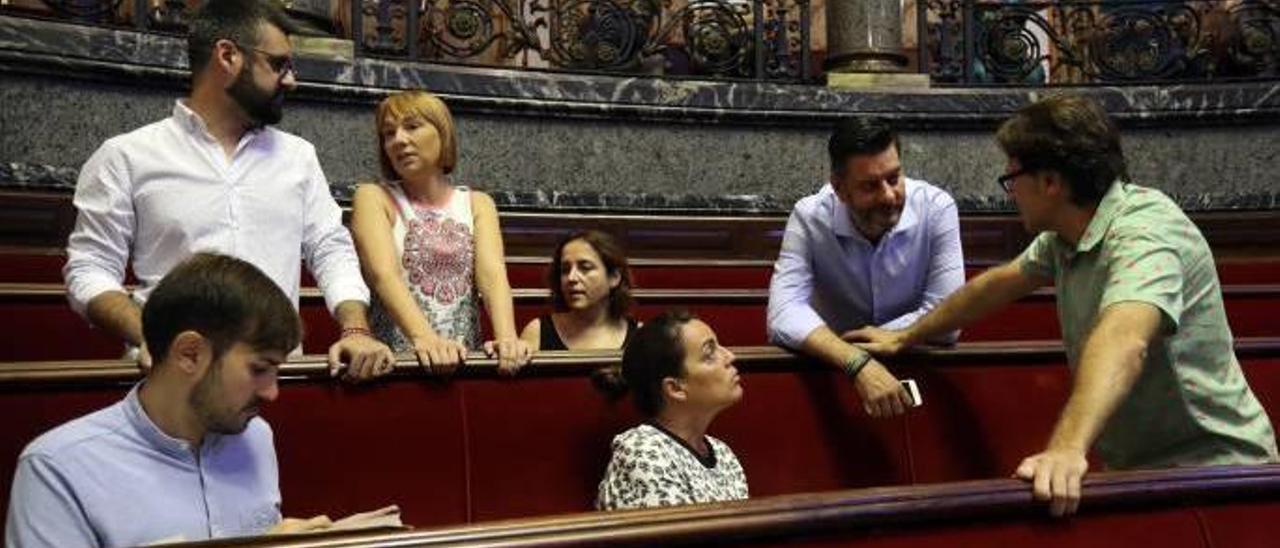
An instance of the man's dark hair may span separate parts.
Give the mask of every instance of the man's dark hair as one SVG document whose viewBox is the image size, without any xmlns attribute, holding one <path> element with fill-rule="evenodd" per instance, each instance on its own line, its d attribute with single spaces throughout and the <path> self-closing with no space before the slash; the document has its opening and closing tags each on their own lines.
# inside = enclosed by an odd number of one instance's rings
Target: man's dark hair
<svg viewBox="0 0 1280 548">
<path fill-rule="evenodd" d="M 866 154 L 877 154 L 886 150 L 891 146 L 898 147 L 898 137 L 896 132 L 888 122 L 881 118 L 868 116 L 858 116 L 840 120 L 835 127 L 828 142 L 828 149 L 831 171 L 834 175 L 843 173 L 848 160 L 852 156 Z"/>
<path fill-rule="evenodd" d="M 300 318 L 289 299 L 275 283 L 256 267 L 240 259 L 222 255 L 199 253 L 186 260 L 171 270 L 160 282 L 147 300 L 142 313 L 143 330 L 146 343 L 156 364 L 163 363 L 177 334 L 188 330 L 198 332 L 211 342 L 215 361 L 237 342 L 247 343 L 257 351 L 273 350 L 288 353 L 298 346 L 302 333 Z"/>
<path fill-rule="evenodd" d="M 273 25 L 286 34 L 293 33 L 294 25 L 273 0 L 208 0 L 193 15 L 190 21 L 188 40 L 188 61 L 193 80 L 203 71 L 211 59 L 216 41 L 224 39 L 229 40 L 245 48 L 256 47 L 260 41 L 260 28 L 262 23 Z"/>
<path fill-rule="evenodd" d="M 682 335 L 682 326 L 697 318 L 685 309 L 674 309 L 665 312 L 646 322 L 637 329 L 624 350 L 620 367 L 609 367 L 597 372 L 592 379 L 595 384 L 612 398 L 619 398 L 630 390 L 633 394 L 633 402 L 643 417 L 654 418 L 666 404 L 663 395 L 663 381 L 667 378 L 683 378 L 686 373 L 684 369 L 685 351 Z"/>
<path fill-rule="evenodd" d="M 1018 161 L 1022 169 L 1028 171 L 1051 170 L 1060 173 L 1071 189 L 1071 201 L 1078 206 L 1087 207 L 1097 205 L 1116 179 L 1128 177 L 1118 129 L 1099 104 L 1085 97 L 1065 94 L 1047 98 L 1022 108 L 999 127 L 995 138 L 1007 156 Z"/>
</svg>

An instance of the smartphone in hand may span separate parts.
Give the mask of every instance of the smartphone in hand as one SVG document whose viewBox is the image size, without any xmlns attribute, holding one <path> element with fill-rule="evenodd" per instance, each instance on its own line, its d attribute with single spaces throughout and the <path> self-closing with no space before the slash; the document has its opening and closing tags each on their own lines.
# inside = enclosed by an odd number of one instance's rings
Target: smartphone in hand
<svg viewBox="0 0 1280 548">
<path fill-rule="evenodd" d="M 919 407 L 923 404 L 923 400 L 917 384 L 913 379 L 904 379 L 900 381 L 902 386 L 907 392 L 911 398 L 912 408 Z"/>
</svg>

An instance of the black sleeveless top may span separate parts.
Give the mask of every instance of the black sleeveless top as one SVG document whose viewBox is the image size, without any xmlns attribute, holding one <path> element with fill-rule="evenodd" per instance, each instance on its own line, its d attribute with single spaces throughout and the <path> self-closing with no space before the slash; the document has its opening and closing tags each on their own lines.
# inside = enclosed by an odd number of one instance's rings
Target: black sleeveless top
<svg viewBox="0 0 1280 548">
<path fill-rule="evenodd" d="M 539 317 L 540 325 L 540 350 L 569 350 L 561 338 L 550 315 L 543 315 Z M 637 327 L 637 322 L 632 318 L 626 318 L 627 329 L 623 344 L 623 349 L 629 343 Z"/>
</svg>

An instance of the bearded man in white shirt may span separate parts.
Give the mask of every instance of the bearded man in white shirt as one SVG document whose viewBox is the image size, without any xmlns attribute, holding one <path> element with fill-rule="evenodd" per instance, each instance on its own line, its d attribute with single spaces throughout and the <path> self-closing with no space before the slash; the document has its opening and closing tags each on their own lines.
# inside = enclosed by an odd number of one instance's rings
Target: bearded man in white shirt
<svg viewBox="0 0 1280 548">
<path fill-rule="evenodd" d="M 68 243 L 68 261 L 63 271 L 72 307 L 94 325 L 117 336 L 136 349 L 140 367 L 150 368 L 141 322 L 141 304 L 166 272 L 196 252 L 215 252 L 243 259 L 265 272 L 298 307 L 301 263 L 304 259 L 323 292 L 328 307 L 342 328 L 342 336 L 329 350 L 330 369 L 336 374 L 345 361 L 349 378 L 363 379 L 390 371 L 395 356 L 369 334 L 366 313 L 370 293 L 364 283 L 349 232 L 341 223 L 341 210 L 330 193 L 313 146 L 305 140 L 269 126 L 281 120 L 284 93 L 296 87 L 287 17 L 265 0 L 211 0 L 192 16 L 188 50 L 192 80 L 191 96 L 177 101 L 171 117 L 107 140 L 82 167 L 74 199 L 79 216 Z M 129 255 L 139 287 L 130 295 L 123 285 Z"/>
</svg>

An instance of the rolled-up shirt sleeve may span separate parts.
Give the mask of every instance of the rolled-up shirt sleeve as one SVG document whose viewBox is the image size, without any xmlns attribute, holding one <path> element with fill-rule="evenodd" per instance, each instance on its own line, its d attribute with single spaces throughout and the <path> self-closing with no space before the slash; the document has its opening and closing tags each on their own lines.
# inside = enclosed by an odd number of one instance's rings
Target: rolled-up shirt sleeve
<svg viewBox="0 0 1280 548">
<path fill-rule="evenodd" d="M 957 208 L 953 199 L 949 195 L 941 194 L 940 200 L 944 200 L 930 215 L 929 270 L 927 274 L 925 290 L 919 307 L 882 325 L 886 329 L 904 329 L 909 327 L 936 307 L 964 284 L 964 262 Z M 953 343 L 959 338 L 960 331 L 956 330 L 942 335 L 930 342 Z"/>
<path fill-rule="evenodd" d="M 5 545 L 12 548 L 55 548 L 78 546 L 95 546 L 100 545 L 84 511 L 64 475 L 42 455 L 26 455 L 19 460 L 11 492 L 10 505 L 5 528 L 6 534 Z"/>
<path fill-rule="evenodd" d="M 96 151 L 81 169 L 73 201 L 77 214 L 75 226 L 68 240 L 67 249 L 68 260 L 63 269 L 68 298 L 73 309 L 82 316 L 86 316 L 89 301 L 107 291 L 125 291 L 123 284 L 135 227 L 135 221 L 131 193 L 132 184 L 123 158 L 109 140 Z"/>
<path fill-rule="evenodd" d="M 328 308 L 332 313 L 341 302 L 356 301 L 368 304 L 370 300 L 370 293 L 362 277 L 358 259 L 349 230 L 342 224 L 342 211 L 334 199 L 313 148 L 308 145 L 307 152 L 311 164 L 307 197 L 305 225 L 303 236 L 303 255 L 324 296 Z"/>
<path fill-rule="evenodd" d="M 1056 233 L 1046 231 L 1038 234 L 1018 258 L 1020 272 L 1026 277 L 1045 279 L 1051 279 L 1055 277 L 1058 264 L 1057 256 L 1060 252 Z"/>
<path fill-rule="evenodd" d="M 767 325 L 769 340 L 775 344 L 791 348 L 799 348 L 807 336 L 825 323 L 809 302 L 813 291 L 814 276 L 812 263 L 810 235 L 802 217 L 798 211 L 793 211 L 788 221 L 770 285 L 767 312 Z"/>
</svg>

